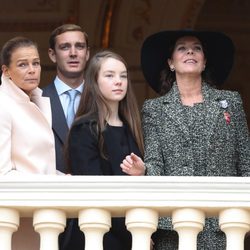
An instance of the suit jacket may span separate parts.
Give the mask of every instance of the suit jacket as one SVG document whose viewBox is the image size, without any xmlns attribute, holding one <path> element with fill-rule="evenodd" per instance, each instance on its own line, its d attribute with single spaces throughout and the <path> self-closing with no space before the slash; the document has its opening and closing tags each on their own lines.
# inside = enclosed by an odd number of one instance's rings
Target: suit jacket
<svg viewBox="0 0 250 250">
<path fill-rule="evenodd" d="M 181 102 L 177 85 L 175 83 L 171 90 L 164 96 L 154 99 L 145 101 L 142 111 L 145 146 L 145 162 L 148 175 L 177 176 L 250 176 L 250 147 L 249 134 L 245 115 L 243 109 L 240 95 L 236 92 L 220 90 L 215 89 L 204 83 L 202 87 L 203 96 L 204 100 L 203 107 L 204 124 L 197 128 L 196 133 L 204 133 L 204 137 L 196 148 L 196 151 L 193 150 L 193 142 L 194 137 L 190 134 L 187 126 L 186 119 Z M 195 159 L 200 157 L 204 159 L 198 167 L 194 168 L 196 164 Z M 160 222 L 159 226 L 165 228 Z"/>
<path fill-rule="evenodd" d="M 50 103 L 49 99 L 41 96 L 41 91 L 38 87 L 32 91 L 31 98 L 27 95 L 10 80 L 3 75 L 2 78 L 2 83 L 0 87 L 0 160 L 0 174 L 18 174 L 23 173 L 27 174 L 31 173 L 38 174 L 56 174 L 55 161 L 55 154 L 53 133 L 51 127 L 51 116 Z"/>
<path fill-rule="evenodd" d="M 56 166 L 57 170 L 58 170 L 65 173 L 66 171 L 66 165 L 64 162 L 64 155 L 63 148 L 67 137 L 68 131 L 68 127 L 61 103 L 57 92 L 55 87 L 54 82 L 43 88 L 43 96 L 50 97 L 51 106 L 52 118 L 52 127 L 54 135 L 55 142 L 56 158 Z"/>
</svg>

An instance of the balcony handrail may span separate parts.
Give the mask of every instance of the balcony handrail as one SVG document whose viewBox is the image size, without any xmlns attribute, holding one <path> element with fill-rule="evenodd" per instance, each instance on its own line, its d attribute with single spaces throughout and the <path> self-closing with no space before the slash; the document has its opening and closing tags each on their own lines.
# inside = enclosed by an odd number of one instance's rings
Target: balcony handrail
<svg viewBox="0 0 250 250">
<path fill-rule="evenodd" d="M 181 177 L 173 176 L 169 177 L 151 176 L 70 176 L 20 175 L 18 176 L 0 176 L 0 205 L 1 249 L 10 250 L 13 242 L 19 246 L 15 239 L 11 242 L 12 233 L 17 231 L 19 226 L 19 219 L 23 217 L 30 217 L 33 221 L 34 230 L 40 234 L 40 250 L 58 250 L 58 235 L 64 230 L 66 223 L 66 218 L 78 218 L 80 230 L 85 234 L 86 250 L 96 249 L 101 250 L 103 234 L 111 228 L 111 216 L 124 216 L 127 228 L 131 232 L 133 240 L 132 250 L 142 249 L 149 250 L 151 234 L 156 230 L 159 216 L 171 216 L 174 230 L 178 231 L 179 239 L 179 250 L 192 250 L 196 249 L 197 234 L 204 228 L 205 217 L 218 216 L 220 229 L 227 235 L 227 250 L 244 250 L 244 236 L 250 229 L 250 177 Z M 22 246 L 26 249 L 25 241 L 21 241 Z M 27 232 L 20 229 L 20 233 Z"/>
<path fill-rule="evenodd" d="M 17 208 L 21 215 L 31 216 L 35 209 L 43 207 L 56 207 L 67 211 L 67 217 L 77 217 L 79 209 L 101 207 L 110 210 L 113 216 L 121 216 L 129 208 L 151 208 L 157 210 L 161 216 L 165 216 L 170 215 L 172 210 L 178 208 L 191 207 L 200 208 L 209 215 L 215 215 L 220 210 L 226 208 L 243 208 L 250 211 L 250 177 L 207 177 L 143 176 L 62 176 L 22 175 L 24 176 L 0 176 L 0 207 Z"/>
</svg>

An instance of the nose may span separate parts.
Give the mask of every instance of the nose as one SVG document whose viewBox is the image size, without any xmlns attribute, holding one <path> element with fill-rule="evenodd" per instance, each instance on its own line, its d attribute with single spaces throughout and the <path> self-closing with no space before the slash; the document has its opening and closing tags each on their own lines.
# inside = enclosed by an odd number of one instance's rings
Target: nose
<svg viewBox="0 0 250 250">
<path fill-rule="evenodd" d="M 115 78 L 115 84 L 119 86 L 123 83 L 122 82 L 121 76 L 120 78 L 119 76 Z"/>
<path fill-rule="evenodd" d="M 35 72 L 35 68 L 34 65 L 30 64 L 29 65 L 29 73 L 34 73 Z"/>
<path fill-rule="evenodd" d="M 188 48 L 187 53 L 188 54 L 193 54 L 194 53 L 192 48 Z"/>
<path fill-rule="evenodd" d="M 73 45 L 70 49 L 70 56 L 76 56 L 76 49 Z"/>
</svg>

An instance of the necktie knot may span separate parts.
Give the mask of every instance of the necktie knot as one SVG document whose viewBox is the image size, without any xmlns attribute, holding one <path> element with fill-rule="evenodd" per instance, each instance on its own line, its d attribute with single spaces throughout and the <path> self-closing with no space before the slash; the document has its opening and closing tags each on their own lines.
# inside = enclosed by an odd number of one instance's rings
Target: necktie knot
<svg viewBox="0 0 250 250">
<path fill-rule="evenodd" d="M 68 96 L 69 94 L 70 101 L 74 101 L 76 96 L 77 96 L 78 92 L 78 91 L 74 89 L 71 89 L 67 91 Z"/>
<path fill-rule="evenodd" d="M 66 92 L 68 94 L 69 98 L 69 103 L 67 113 L 67 118 L 66 116 L 68 127 L 70 127 L 74 120 L 75 116 L 75 99 L 78 93 L 79 93 L 78 90 L 72 89 L 71 89 Z"/>
</svg>

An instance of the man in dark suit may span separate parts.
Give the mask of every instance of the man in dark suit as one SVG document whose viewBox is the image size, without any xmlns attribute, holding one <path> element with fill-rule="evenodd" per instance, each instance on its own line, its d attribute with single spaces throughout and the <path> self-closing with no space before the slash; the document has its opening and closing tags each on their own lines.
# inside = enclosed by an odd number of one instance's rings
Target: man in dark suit
<svg viewBox="0 0 250 250">
<path fill-rule="evenodd" d="M 69 110 L 71 96 L 70 98 L 69 92 L 72 90 L 76 92 L 76 96 L 74 97 L 73 108 L 75 114 L 80 100 L 80 96 L 83 89 L 84 77 L 84 70 L 89 57 L 88 35 L 82 30 L 80 26 L 73 24 L 65 24 L 58 27 L 51 33 L 49 40 L 49 48 L 48 53 L 50 58 L 56 65 L 57 71 L 57 75 L 52 83 L 47 86 L 43 89 L 43 96 L 50 97 L 52 113 L 52 128 L 54 133 L 56 150 L 56 169 L 64 173 L 67 171 L 64 161 L 63 150 L 63 146 L 65 142 L 70 125 L 72 121 L 67 123 L 67 118 Z"/>
<path fill-rule="evenodd" d="M 76 92 L 73 103 L 73 111 L 76 112 L 79 104 L 81 93 L 83 91 L 84 77 L 84 72 L 86 64 L 89 58 L 89 53 L 88 36 L 86 32 L 84 32 L 80 26 L 73 24 L 65 24 L 53 30 L 49 39 L 49 48 L 48 53 L 50 58 L 56 65 L 57 74 L 53 82 L 43 88 L 43 96 L 50 97 L 52 113 L 52 127 L 55 139 L 56 155 L 56 169 L 64 173 L 68 172 L 64 160 L 63 147 L 66 140 L 68 131 L 72 121 L 68 121 L 69 110 L 71 105 L 71 97 L 68 93 L 72 90 Z M 64 233 L 59 236 L 59 249 L 61 250 L 74 249 L 78 243 L 74 241 L 74 237 L 79 238 L 84 237 L 83 233 L 79 230 L 72 235 L 72 224 L 78 221 L 70 218 L 67 222 L 67 226 Z"/>
</svg>

